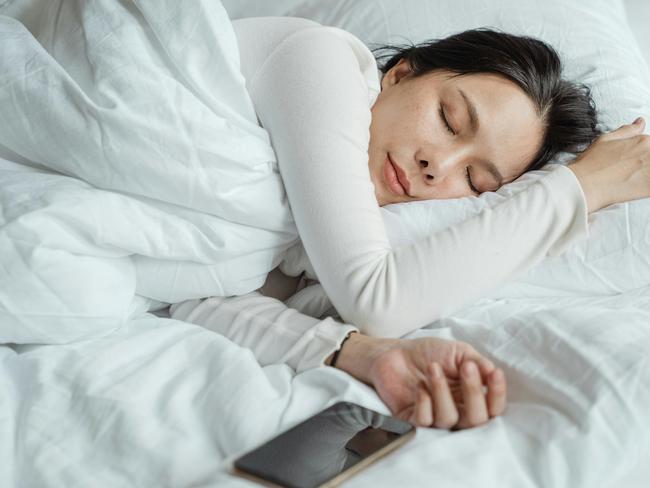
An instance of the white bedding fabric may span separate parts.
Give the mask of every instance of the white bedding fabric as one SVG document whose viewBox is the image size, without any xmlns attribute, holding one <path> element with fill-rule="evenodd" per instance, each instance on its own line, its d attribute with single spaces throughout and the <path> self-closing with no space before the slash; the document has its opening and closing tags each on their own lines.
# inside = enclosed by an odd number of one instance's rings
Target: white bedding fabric
<svg viewBox="0 0 650 488">
<path fill-rule="evenodd" d="M 107 0 L 90 4 L 74 1 L 11 1 L 0 10 L 0 94 L 0 155 L 14 160 L 0 162 L 0 269 L 0 341 L 58 343 L 106 332 L 124 323 L 139 302 L 135 295 L 167 302 L 212 295 L 227 296 L 257 290 L 297 236 L 268 135 L 259 125 L 239 67 L 237 43 L 229 20 L 220 4 L 136 1 L 122 5 Z"/>
<path fill-rule="evenodd" d="M 650 3 L 646 0 L 623 0 L 625 7 L 629 24 L 639 45 L 642 54 L 646 62 L 650 67 L 650 31 L 647 24 L 650 22 Z"/>
<path fill-rule="evenodd" d="M 288 365 L 259 366 L 251 353 L 198 326 L 146 316 L 102 339 L 58 346 L 0 347 L 0 415 L 0 478 L 5 486 L 85 487 L 90 486 L 253 486 L 228 474 L 229 462 L 237 455 L 341 398 L 388 413 L 370 389 L 332 368 L 316 368 L 294 376 Z M 647 405 L 650 401 L 650 368 L 647 352 L 650 347 L 650 302 L 646 295 L 632 293 L 604 299 L 556 299 L 552 305 L 543 300 L 487 301 L 471 310 L 437 323 L 438 328 L 419 332 L 470 341 L 504 368 L 509 380 L 510 396 L 507 414 L 481 428 L 453 433 L 419 428 L 415 440 L 349 481 L 348 486 L 410 486 L 548 488 L 642 487 L 650 475 L 647 459 L 650 454 Z M 633 478 L 623 485 L 619 480 L 636 467 Z"/>
<path fill-rule="evenodd" d="M 1 486 L 85 487 L 90 486 L 251 486 L 250 482 L 227 474 L 233 457 L 342 398 L 387 412 L 372 390 L 333 368 L 316 368 L 297 375 L 286 365 L 259 366 L 252 354 L 205 328 L 141 313 L 150 304 L 135 295 L 138 270 L 148 278 L 149 295 L 168 300 L 191 284 L 193 293 L 201 292 L 216 271 L 205 264 L 221 254 L 210 243 L 229 223 L 199 210 L 209 198 L 188 201 L 195 187 L 161 163 L 145 170 L 131 147 L 111 146 L 110 131 L 99 130 L 82 111 L 87 106 L 114 121 L 110 127 L 135 138 L 158 120 L 179 124 L 160 143 L 164 150 L 186 152 L 193 169 L 209 174 L 211 157 L 233 157 L 232 164 L 243 164 L 237 145 L 229 145 L 234 131 L 246 141 L 246 156 L 255 153 L 256 168 L 268 179 L 275 169 L 264 134 L 254 127 L 251 110 L 232 105 L 246 100 L 235 70 L 218 71 L 236 65 L 232 29 L 218 2 L 138 1 L 132 3 L 65 1 L 34 3 L 17 1 L 0 3 L 0 13 L 16 16 L 35 32 L 57 15 L 72 37 L 83 34 L 109 49 L 117 25 L 133 39 L 126 52 L 138 61 L 137 73 L 156 85 L 122 85 L 122 96 L 149 94 L 138 112 L 126 113 L 118 100 L 92 99 L 93 75 L 110 82 L 135 65 L 124 64 L 102 73 L 101 56 L 90 62 L 83 51 L 63 65 L 52 62 L 52 54 L 65 57 L 70 46 L 53 43 L 65 29 L 35 39 L 15 20 L 0 17 L 0 95 L 3 145 L 5 159 L 0 166 L 0 260 L 0 342 L 70 342 L 56 345 L 1 345 L 0 350 L 0 480 Z M 650 286 L 612 296 L 486 299 L 413 335 L 429 334 L 469 341 L 506 371 L 511 389 L 507 414 L 481 428 L 457 432 L 421 429 L 414 440 L 348 482 L 347 486 L 552 487 L 642 486 L 650 477 L 650 426 L 647 406 L 650 402 Z M 89 155 L 60 135 L 61 124 L 77 124 L 87 137 L 104 137 L 103 151 L 93 155 L 98 162 L 120 165 L 130 177 L 106 182 L 100 174 L 83 174 L 97 185 L 119 191 L 103 191 L 66 176 L 24 164 L 29 159 L 65 165 L 54 169 L 73 175 L 89 166 L 74 158 Z M 276 186 L 277 204 L 271 229 L 258 241 L 234 231 L 227 234 L 251 245 L 272 266 L 275 252 L 295 239 Z M 161 274 L 148 273 L 159 256 L 188 256 L 201 256 L 202 266 L 155 266 Z M 197 155 L 189 130 L 197 113 L 200 109 L 200 121 L 214 130 L 197 145 L 206 150 Z M 53 112 L 60 94 L 78 101 L 79 112 Z M 225 99 L 207 96 L 229 79 L 233 82 Z M 19 138 L 19 124 L 29 120 L 34 140 Z M 127 257 L 136 252 L 152 257 L 147 264 Z M 21 84 L 33 97 L 10 97 Z M 193 55 L 195 46 L 212 46 Z M 61 83 L 36 85 L 38 79 Z M 51 10 L 22 8 L 47 5 Z M 167 64 L 173 51 L 177 63 Z M 241 219 L 252 215 L 244 207 Z M 179 132 L 190 139 L 174 139 Z"/>
<path fill-rule="evenodd" d="M 279 0 L 271 2 L 264 0 L 224 0 L 223 3 L 232 18 L 284 15 L 307 18 L 323 24 L 346 29 L 371 47 L 388 44 L 401 44 L 439 38 L 467 29 L 479 27 L 494 27 L 508 32 L 536 37 L 551 43 L 559 52 L 565 64 L 565 76 L 586 83 L 592 87 L 601 119 L 601 127 L 611 130 L 643 114 L 650 122 L 650 68 L 646 63 L 627 21 L 625 7 L 622 0 L 597 0 L 568 2 L 564 0 L 500 0 L 496 3 L 483 0 Z M 631 15 L 640 14 L 635 23 L 647 24 L 650 20 L 642 17 L 647 10 L 630 8 Z M 646 0 L 631 0 L 630 5 L 641 2 Z"/>
</svg>

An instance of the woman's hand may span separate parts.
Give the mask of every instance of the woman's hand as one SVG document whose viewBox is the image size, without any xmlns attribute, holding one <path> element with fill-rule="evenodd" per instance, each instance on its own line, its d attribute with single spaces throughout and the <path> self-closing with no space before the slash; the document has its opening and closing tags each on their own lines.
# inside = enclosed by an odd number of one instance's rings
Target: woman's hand
<svg viewBox="0 0 650 488">
<path fill-rule="evenodd" d="M 650 136 L 644 135 L 645 121 L 640 117 L 635 123 L 622 126 L 618 129 L 600 136 L 573 162 L 568 165 L 569 169 L 573 170 L 580 183 L 586 198 L 589 213 L 616 203 L 650 197 Z"/>
<path fill-rule="evenodd" d="M 435 338 L 424 338 L 411 340 L 399 339 L 379 339 L 353 333 L 345 343 L 335 365 L 373 386 L 394 415 L 419 426 L 460 429 L 481 425 L 491 418 L 504 412 L 506 402 L 506 382 L 503 373 L 466 343 Z"/>
</svg>

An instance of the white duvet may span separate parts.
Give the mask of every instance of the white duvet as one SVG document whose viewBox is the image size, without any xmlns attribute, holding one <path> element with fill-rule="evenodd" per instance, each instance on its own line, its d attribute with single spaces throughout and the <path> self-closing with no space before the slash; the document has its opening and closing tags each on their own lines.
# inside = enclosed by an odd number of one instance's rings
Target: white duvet
<svg viewBox="0 0 650 488">
<path fill-rule="evenodd" d="M 127 319 L 135 307 L 134 294 L 170 303 L 199 296 L 241 294 L 258 288 L 297 236 L 267 132 L 259 126 L 239 68 L 238 46 L 229 19 L 218 2 L 193 2 L 33 1 L 5 2 L 0 23 L 0 153 L 6 160 L 0 162 L 0 269 L 0 340 L 7 342 L 64 342 L 115 328 Z"/>
<path fill-rule="evenodd" d="M 259 366 L 252 354 L 207 329 L 145 313 L 152 302 L 252 290 L 296 237 L 266 133 L 258 127 L 237 66 L 237 53 L 231 25 L 219 1 L 18 1 L 0 2 L 0 181 L 0 400 L 0 486 L 61 487 L 174 486 L 249 486 L 228 472 L 233 457 L 341 398 L 388 412 L 371 389 L 333 368 L 318 368 L 297 375 L 286 365 Z M 348 486 L 549 487 L 645 486 L 650 477 L 650 364 L 650 286 L 609 296 L 530 297 L 524 293 L 484 299 L 418 333 L 467 340 L 505 369 L 511 387 L 507 414 L 480 428 L 460 432 L 420 429 L 413 441 L 349 481 Z"/>
<path fill-rule="evenodd" d="M 250 352 L 201 327 L 146 315 L 102 339 L 55 346 L 0 347 L 0 460 L 0 478 L 5 486 L 92 487 L 143 486 L 250 486 L 250 482 L 228 475 L 230 461 L 239 454 L 341 398 L 388 413 L 371 389 L 330 368 L 316 368 L 295 376 L 286 365 L 260 367 Z M 543 487 L 645 487 L 649 478 L 650 437 L 648 433 L 650 394 L 650 368 L 647 351 L 650 347 L 650 299 L 634 293 L 606 299 L 560 299 L 551 304 L 544 300 L 486 301 L 413 336 L 429 334 L 453 337 L 471 342 L 504 368 L 509 379 L 510 399 L 506 415 L 480 428 L 452 433 L 420 428 L 414 440 L 348 482 L 348 486 Z"/>
</svg>

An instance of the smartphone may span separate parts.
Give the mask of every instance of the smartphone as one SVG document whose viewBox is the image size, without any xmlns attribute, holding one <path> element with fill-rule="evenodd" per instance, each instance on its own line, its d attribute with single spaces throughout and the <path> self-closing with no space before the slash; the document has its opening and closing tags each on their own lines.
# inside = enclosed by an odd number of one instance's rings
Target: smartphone
<svg viewBox="0 0 650 488">
<path fill-rule="evenodd" d="M 322 411 L 235 460 L 233 473 L 260 482 L 266 486 L 279 486 L 291 488 L 333 487 L 401 445 L 414 435 L 415 429 L 411 424 L 394 417 L 384 415 L 350 402 L 339 402 Z"/>
</svg>

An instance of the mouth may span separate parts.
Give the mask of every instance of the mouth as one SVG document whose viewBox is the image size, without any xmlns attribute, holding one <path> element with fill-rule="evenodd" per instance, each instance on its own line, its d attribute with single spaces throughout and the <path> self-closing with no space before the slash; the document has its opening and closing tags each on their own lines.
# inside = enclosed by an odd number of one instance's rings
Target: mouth
<svg viewBox="0 0 650 488">
<path fill-rule="evenodd" d="M 386 183 L 391 190 L 398 195 L 404 195 L 409 196 L 410 187 L 410 183 L 404 171 L 394 162 L 389 154 L 387 154 L 387 159 L 384 168 L 384 175 Z"/>
</svg>

